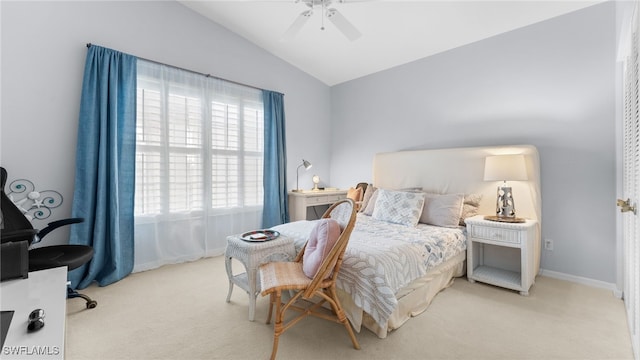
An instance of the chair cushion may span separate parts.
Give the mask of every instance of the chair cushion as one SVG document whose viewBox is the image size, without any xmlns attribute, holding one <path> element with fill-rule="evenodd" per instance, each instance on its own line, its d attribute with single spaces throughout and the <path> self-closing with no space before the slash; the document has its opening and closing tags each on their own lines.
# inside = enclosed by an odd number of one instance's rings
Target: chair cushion
<svg viewBox="0 0 640 360">
<path fill-rule="evenodd" d="M 299 262 L 270 262 L 260 266 L 259 269 L 260 287 L 262 296 L 277 290 L 283 291 L 288 290 L 299 290 L 306 289 L 312 280 L 305 275 L 302 269 L 302 264 Z"/>
<path fill-rule="evenodd" d="M 52 246 L 46 246 L 29 250 L 29 271 L 34 271 L 53 268 L 63 266 L 67 266 L 69 271 L 77 268 L 91 260 L 94 252 L 92 247 L 83 245 L 56 245 Z"/>
<path fill-rule="evenodd" d="M 341 229 L 339 224 L 336 220 L 329 218 L 324 219 L 320 219 L 316 225 L 312 230 L 303 256 L 303 272 L 307 277 L 312 278 L 316 275 L 323 261 L 339 238 L 341 233 Z"/>
</svg>

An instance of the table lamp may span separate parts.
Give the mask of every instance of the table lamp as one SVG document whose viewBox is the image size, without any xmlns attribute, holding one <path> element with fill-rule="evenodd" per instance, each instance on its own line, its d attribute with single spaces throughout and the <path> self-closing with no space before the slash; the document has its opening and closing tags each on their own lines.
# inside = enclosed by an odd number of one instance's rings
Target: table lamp
<svg viewBox="0 0 640 360">
<path fill-rule="evenodd" d="M 301 167 L 304 167 L 306 171 L 312 167 L 312 165 L 309 161 L 302 159 L 302 164 L 300 164 L 297 168 L 296 185 L 296 189 L 291 191 L 298 192 L 300 192 L 301 191 L 299 187 L 299 171 Z"/>
<path fill-rule="evenodd" d="M 497 189 L 496 217 L 488 217 L 489 220 L 495 220 L 499 221 L 503 220 L 507 221 L 511 219 L 516 219 L 514 201 L 511 187 L 507 185 L 507 181 L 518 181 L 527 180 L 527 174 L 524 155 L 505 155 L 487 156 L 485 160 L 484 181 L 504 181 Z"/>
</svg>

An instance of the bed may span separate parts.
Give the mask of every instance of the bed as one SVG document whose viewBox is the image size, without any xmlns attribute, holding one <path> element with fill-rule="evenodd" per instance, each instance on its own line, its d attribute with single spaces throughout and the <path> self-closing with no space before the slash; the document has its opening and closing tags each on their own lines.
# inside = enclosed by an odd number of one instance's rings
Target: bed
<svg viewBox="0 0 640 360">
<path fill-rule="evenodd" d="M 364 327 L 384 339 L 390 331 L 398 328 L 412 317 L 424 312 L 437 294 L 452 284 L 454 278 L 465 275 L 466 241 L 465 227 L 448 221 L 432 220 L 424 217 L 441 210 L 427 210 L 427 204 L 434 204 L 443 199 L 459 199 L 462 219 L 475 213 L 492 215 L 495 211 L 496 190 L 497 182 L 483 182 L 485 156 L 507 154 L 524 154 L 529 181 L 510 182 L 515 195 L 517 216 L 540 220 L 540 195 L 539 156 L 535 147 L 526 145 L 407 151 L 376 154 L 373 161 L 373 182 L 371 188 L 379 189 L 378 200 L 374 195 L 362 208 L 349 242 L 337 283 L 341 302 L 355 330 L 359 332 Z M 392 221 L 387 217 L 407 210 L 394 208 L 400 202 L 388 201 L 388 196 L 403 196 L 404 205 L 413 198 L 411 193 L 428 193 L 423 212 L 407 223 Z M 315 225 L 315 221 L 298 221 L 274 227 L 278 232 L 294 238 L 297 251 L 303 246 Z"/>
</svg>

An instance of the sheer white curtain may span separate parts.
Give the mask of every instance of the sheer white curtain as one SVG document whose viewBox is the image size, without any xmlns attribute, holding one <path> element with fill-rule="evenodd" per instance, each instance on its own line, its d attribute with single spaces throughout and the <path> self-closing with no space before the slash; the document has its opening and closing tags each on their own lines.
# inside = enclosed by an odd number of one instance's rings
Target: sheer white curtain
<svg viewBox="0 0 640 360">
<path fill-rule="evenodd" d="M 138 60 L 137 107 L 135 227 L 135 257 L 134 272 L 151 269 L 166 264 L 195 260 L 202 257 L 221 254 L 226 244 L 227 235 L 259 228 L 261 222 L 263 197 L 262 180 L 264 128 L 262 94 L 260 90 L 147 61 Z"/>
</svg>

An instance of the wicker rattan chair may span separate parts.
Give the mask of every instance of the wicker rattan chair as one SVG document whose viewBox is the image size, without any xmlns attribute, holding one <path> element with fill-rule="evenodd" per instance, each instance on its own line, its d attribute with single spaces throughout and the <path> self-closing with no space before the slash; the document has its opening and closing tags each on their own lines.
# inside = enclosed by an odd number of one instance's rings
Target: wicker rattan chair
<svg viewBox="0 0 640 360">
<path fill-rule="evenodd" d="M 305 317 L 310 315 L 343 324 L 349 335 L 355 349 L 361 349 L 352 328 L 337 297 L 335 284 L 338 273 L 341 266 L 345 250 L 356 220 L 356 212 L 355 203 L 350 199 L 343 199 L 333 204 L 321 218 L 334 218 L 340 223 L 341 233 L 335 244 L 322 262 L 319 269 L 313 278 L 307 277 L 303 271 L 303 258 L 306 246 L 302 249 L 293 262 L 272 262 L 261 265 L 260 272 L 262 295 L 270 294 L 270 304 L 267 324 L 270 323 L 274 306 L 276 310 L 274 330 L 274 341 L 272 350 L 271 359 L 275 359 L 278 348 L 279 336 Z M 293 310 L 301 312 L 297 317 L 284 322 L 284 317 L 287 310 Z M 293 295 L 288 301 L 282 303 L 282 293 L 290 290 Z M 321 306 L 326 303 L 330 304 L 332 312 Z M 306 301 L 306 306 L 302 305 L 300 300 Z"/>
</svg>

